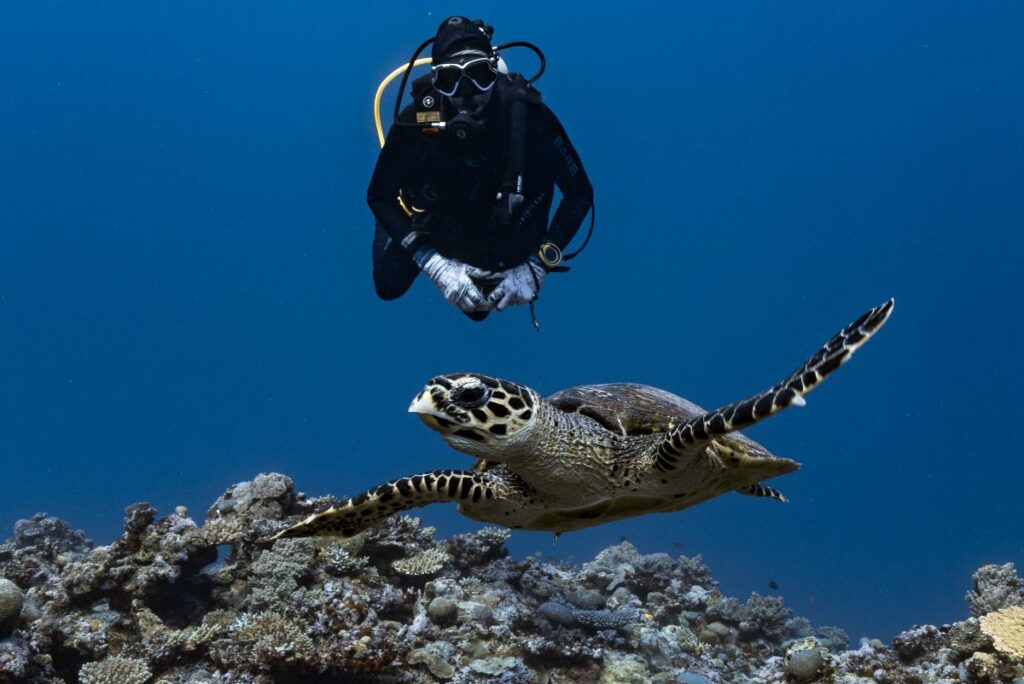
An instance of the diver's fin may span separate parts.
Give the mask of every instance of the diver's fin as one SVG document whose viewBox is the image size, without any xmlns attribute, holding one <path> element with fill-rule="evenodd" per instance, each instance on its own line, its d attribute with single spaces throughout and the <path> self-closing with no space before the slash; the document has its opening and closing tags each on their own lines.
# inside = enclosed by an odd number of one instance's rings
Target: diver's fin
<svg viewBox="0 0 1024 684">
<path fill-rule="evenodd" d="M 770 498 L 785 503 L 789 500 L 779 490 L 761 483 L 754 484 L 739 488 L 735 491 L 745 495 Z"/>
<path fill-rule="evenodd" d="M 656 467 L 662 470 L 672 470 L 676 461 L 685 454 L 701 448 L 711 439 L 749 426 L 792 405 L 801 406 L 805 404 L 803 397 L 810 392 L 830 374 L 849 359 L 856 350 L 884 325 L 893 310 L 894 300 L 890 300 L 868 311 L 836 334 L 821 348 L 783 381 L 756 395 L 696 417 L 668 431 L 659 447 Z"/>
<path fill-rule="evenodd" d="M 301 522 L 279 532 L 273 539 L 300 537 L 325 536 L 349 538 L 372 526 L 384 518 L 401 511 L 436 503 L 479 499 L 489 487 L 486 476 L 476 472 L 445 470 L 436 470 L 431 472 L 403 478 L 383 484 L 360 494 L 322 512 L 311 515 Z M 486 498 L 494 496 L 492 491 Z"/>
</svg>

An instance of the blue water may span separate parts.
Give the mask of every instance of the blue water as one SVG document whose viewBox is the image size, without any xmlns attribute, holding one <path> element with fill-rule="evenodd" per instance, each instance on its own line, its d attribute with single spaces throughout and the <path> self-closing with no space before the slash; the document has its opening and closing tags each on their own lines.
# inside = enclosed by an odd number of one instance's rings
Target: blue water
<svg viewBox="0 0 1024 684">
<path fill-rule="evenodd" d="M 544 330 L 535 334 L 522 307 L 476 325 L 448 307 L 424 281 L 397 303 L 378 302 L 370 278 L 371 217 L 363 199 L 377 149 L 370 106 L 376 84 L 448 15 L 471 10 L 446 1 L 351 7 L 346 3 L 4 3 L 0 8 L 0 519 L 6 537 L 15 520 L 42 510 L 68 519 L 104 544 L 119 534 L 123 506 L 144 499 L 167 511 L 181 503 L 199 515 L 227 485 L 266 470 L 287 472 L 308 494 L 350 494 L 402 474 L 469 463 L 405 411 L 411 396 L 435 373 L 477 369 L 549 392 L 574 384 L 627 380 L 656 384 L 710 407 L 741 398 L 780 379 L 860 311 L 894 295 L 898 306 L 888 326 L 807 402 L 747 432 L 773 450 L 805 464 L 801 472 L 772 482 L 792 498 L 788 506 L 731 494 L 681 513 L 640 518 L 572 534 L 515 533 L 513 553 L 585 559 L 624 536 L 645 552 L 702 554 L 728 592 L 743 596 L 775 579 L 790 606 L 816 621 L 883 638 L 907 625 L 960 619 L 972 570 L 983 561 L 1024 563 L 1020 393 L 1024 246 L 1024 52 L 1020 47 L 1020 3 L 667 3 L 651 6 L 537 2 L 477 3 L 471 11 L 497 26 L 496 40 L 533 39 L 546 51 L 550 66 L 538 85 L 571 134 L 594 184 L 599 211 L 596 237 L 568 275 L 548 278 L 537 310 Z M 446 506 L 421 513 L 443 536 L 478 527 Z M 526 72 L 536 63 L 523 51 L 509 58 Z"/>
</svg>

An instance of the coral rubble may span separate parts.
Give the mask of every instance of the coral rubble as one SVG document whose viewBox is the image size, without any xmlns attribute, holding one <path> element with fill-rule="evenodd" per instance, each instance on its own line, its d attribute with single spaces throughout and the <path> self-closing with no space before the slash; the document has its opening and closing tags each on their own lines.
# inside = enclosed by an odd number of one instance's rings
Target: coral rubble
<svg viewBox="0 0 1024 684">
<path fill-rule="evenodd" d="M 942 682 L 1024 682 L 1022 583 L 1012 565 L 982 567 L 967 597 L 972 617 L 951 625 L 915 627 L 896 636 L 891 645 L 865 640 L 849 651 L 846 634 L 834 627 L 813 628 L 776 598 L 752 594 L 745 602 L 723 595 L 701 559 L 642 553 L 625 541 L 581 566 L 512 559 L 503 545 L 510 532 L 494 527 L 440 541 L 413 517 L 393 517 L 351 540 L 270 538 L 286 524 L 332 503 L 329 499 L 306 499 L 283 474 L 265 474 L 231 487 L 211 506 L 201 526 L 181 507 L 163 518 L 147 503 L 127 507 L 123 535 L 111 545 L 97 546 L 63 521 L 41 515 L 17 523 L 14 537 L 0 547 L 0 681 L 89 683 L 240 684 L 355 682 L 630 683 L 655 682 L 688 684 L 814 682 L 871 684 Z"/>
</svg>

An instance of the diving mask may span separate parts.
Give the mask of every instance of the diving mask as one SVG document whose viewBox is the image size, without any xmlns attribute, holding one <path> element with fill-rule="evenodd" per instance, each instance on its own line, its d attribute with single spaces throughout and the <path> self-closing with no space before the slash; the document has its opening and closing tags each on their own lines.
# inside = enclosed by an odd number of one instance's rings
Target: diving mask
<svg viewBox="0 0 1024 684">
<path fill-rule="evenodd" d="M 450 97 L 455 95 L 462 79 L 467 78 L 481 92 L 487 92 L 493 87 L 497 79 L 497 71 L 489 57 L 481 57 L 462 63 L 444 63 L 432 66 L 432 83 L 435 90 L 442 95 Z"/>
</svg>

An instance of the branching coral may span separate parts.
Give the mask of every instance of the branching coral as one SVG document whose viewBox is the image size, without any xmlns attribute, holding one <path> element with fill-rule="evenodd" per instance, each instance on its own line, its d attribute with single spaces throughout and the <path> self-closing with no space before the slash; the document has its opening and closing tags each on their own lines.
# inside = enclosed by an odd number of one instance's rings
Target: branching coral
<svg viewBox="0 0 1024 684">
<path fill-rule="evenodd" d="M 294 621 L 275 613 L 262 613 L 254 614 L 244 613 L 237 618 L 230 628 L 242 653 L 244 660 L 251 662 L 261 668 L 269 667 L 272 663 L 295 661 L 314 663 L 319 659 L 313 642 Z"/>
<path fill-rule="evenodd" d="M 145 661 L 135 658 L 111 657 L 95 663 L 87 663 L 83 665 L 79 673 L 79 678 L 82 684 L 142 684 L 150 678 L 151 672 Z"/>
<path fill-rule="evenodd" d="M 433 575 L 441 569 L 449 560 L 449 554 L 441 547 L 434 547 L 415 555 L 395 561 L 392 566 L 394 570 L 404 575 L 413 576 Z"/>
</svg>

